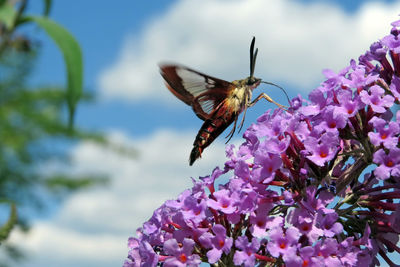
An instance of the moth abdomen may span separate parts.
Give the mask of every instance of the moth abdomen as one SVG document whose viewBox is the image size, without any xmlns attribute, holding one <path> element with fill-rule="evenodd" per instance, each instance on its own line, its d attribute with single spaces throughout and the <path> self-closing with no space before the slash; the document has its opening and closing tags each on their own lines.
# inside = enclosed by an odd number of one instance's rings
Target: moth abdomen
<svg viewBox="0 0 400 267">
<path fill-rule="evenodd" d="M 190 154 L 189 163 L 191 166 L 194 162 L 194 161 L 200 157 L 203 150 L 213 142 L 228 126 L 232 123 L 235 118 L 234 116 L 230 116 L 230 118 L 223 117 L 219 117 L 214 119 L 206 120 L 203 124 L 198 133 L 193 144 L 193 148 Z"/>
</svg>

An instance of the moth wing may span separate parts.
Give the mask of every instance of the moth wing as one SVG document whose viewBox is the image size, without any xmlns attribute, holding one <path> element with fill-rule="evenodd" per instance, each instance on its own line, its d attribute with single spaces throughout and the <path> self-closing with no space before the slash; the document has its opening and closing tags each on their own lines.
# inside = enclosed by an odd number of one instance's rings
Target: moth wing
<svg viewBox="0 0 400 267">
<path fill-rule="evenodd" d="M 192 106 L 193 110 L 200 119 L 205 120 L 212 118 L 212 114 L 217 108 L 228 96 L 235 86 L 230 82 L 213 77 L 207 75 L 184 66 L 178 65 L 160 65 L 160 72 L 166 83 L 167 87 L 175 96 L 188 105 Z"/>
</svg>

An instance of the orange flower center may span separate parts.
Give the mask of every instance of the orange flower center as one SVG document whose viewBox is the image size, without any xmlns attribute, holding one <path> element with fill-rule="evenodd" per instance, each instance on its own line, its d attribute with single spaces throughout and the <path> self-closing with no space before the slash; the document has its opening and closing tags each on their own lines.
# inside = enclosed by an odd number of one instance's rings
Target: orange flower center
<svg viewBox="0 0 400 267">
<path fill-rule="evenodd" d="M 185 263 L 187 260 L 187 256 L 183 253 L 177 258 L 183 263 Z"/>
<path fill-rule="evenodd" d="M 320 152 L 320 157 L 323 158 L 327 157 L 328 154 L 325 152 Z"/>
</svg>

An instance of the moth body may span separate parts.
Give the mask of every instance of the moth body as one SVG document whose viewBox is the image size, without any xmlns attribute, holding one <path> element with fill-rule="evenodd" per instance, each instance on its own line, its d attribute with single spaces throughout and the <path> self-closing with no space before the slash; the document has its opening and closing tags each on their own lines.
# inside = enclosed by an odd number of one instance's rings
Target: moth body
<svg viewBox="0 0 400 267">
<path fill-rule="evenodd" d="M 253 77 L 256 58 L 258 49 L 254 49 L 255 38 L 253 38 L 250 48 L 250 76 L 244 79 L 234 81 L 230 82 L 210 76 L 181 65 L 171 64 L 160 65 L 160 72 L 166 83 L 167 88 L 179 99 L 188 105 L 190 105 L 197 116 L 204 121 L 197 135 L 193 144 L 193 148 L 190 154 L 189 163 L 191 165 L 200 157 L 204 149 L 208 146 L 230 125 L 234 123 L 233 127 L 227 137 L 229 137 L 227 143 L 231 139 L 236 129 L 236 126 L 239 115 L 243 112 L 244 114 L 239 127 L 239 131 L 243 125 L 247 108 L 255 104 L 259 99 L 264 98 L 271 102 L 278 104 L 271 99 L 267 94 L 261 94 L 252 102 L 252 92 L 263 80 Z"/>
</svg>

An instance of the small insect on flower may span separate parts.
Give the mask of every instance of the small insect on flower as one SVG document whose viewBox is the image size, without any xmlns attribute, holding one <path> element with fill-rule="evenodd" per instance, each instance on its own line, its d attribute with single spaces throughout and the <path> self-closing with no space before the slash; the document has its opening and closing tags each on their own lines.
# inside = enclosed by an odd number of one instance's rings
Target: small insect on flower
<svg viewBox="0 0 400 267">
<path fill-rule="evenodd" d="M 165 80 L 167 88 L 178 98 L 192 107 L 195 113 L 200 119 L 205 120 L 199 131 L 193 144 L 193 148 L 190 155 L 189 164 L 192 165 L 196 159 L 200 157 L 203 150 L 209 145 L 234 121 L 234 126 L 227 136 L 227 143 L 231 139 L 235 131 L 239 115 L 245 111 L 239 127 L 239 132 L 243 125 L 247 108 L 252 106 L 263 98 L 283 109 L 285 107 L 273 101 L 266 93 L 261 93 L 257 98 L 252 101 L 252 91 L 262 83 L 268 84 L 280 87 L 272 83 L 263 81 L 253 76 L 258 49 L 254 49 L 255 37 L 253 37 L 250 48 L 250 76 L 244 79 L 230 82 L 213 77 L 207 75 L 181 65 L 160 64 L 160 73 Z"/>
</svg>

